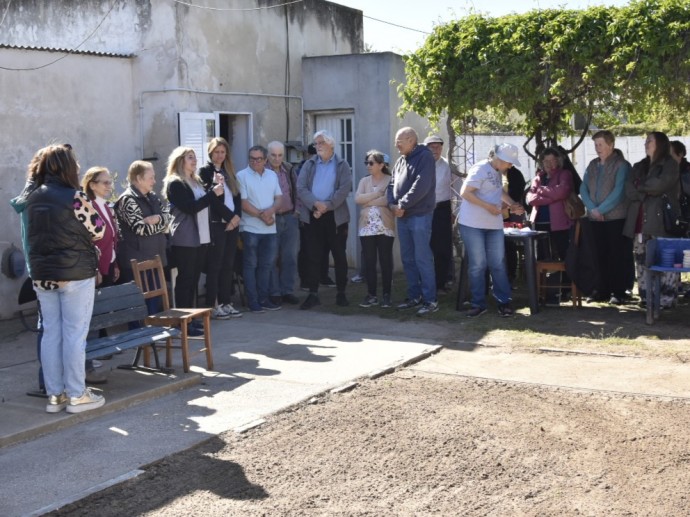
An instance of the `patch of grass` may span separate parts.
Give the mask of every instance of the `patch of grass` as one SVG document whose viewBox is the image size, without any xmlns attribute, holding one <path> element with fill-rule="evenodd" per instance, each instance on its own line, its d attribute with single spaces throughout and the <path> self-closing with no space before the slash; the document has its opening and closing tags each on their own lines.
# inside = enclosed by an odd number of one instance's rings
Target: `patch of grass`
<svg viewBox="0 0 690 517">
<path fill-rule="evenodd" d="M 513 294 L 513 306 L 516 310 L 515 317 L 503 318 L 496 313 L 496 305 L 490 293 L 487 298 L 489 311 L 476 319 L 466 318 L 466 305 L 456 312 L 456 291 L 438 294 L 439 312 L 419 318 L 415 310 L 397 311 L 394 306 L 406 298 L 405 276 L 400 272 L 394 275 L 392 293 L 393 307 L 386 309 L 378 307 L 362 308 L 358 306 L 367 293 L 366 283 L 348 284 L 346 293 L 351 304 L 347 307 L 335 306 L 335 289 L 320 289 L 323 305 L 316 310 L 349 316 L 369 315 L 379 317 L 393 324 L 398 321 L 415 321 L 439 324 L 448 330 L 448 342 L 460 339 L 464 342 L 471 342 L 517 350 L 534 351 L 542 347 L 665 357 L 690 360 L 690 335 L 687 330 L 687 322 L 690 317 L 690 304 L 679 298 L 679 307 L 662 313 L 661 319 L 652 326 L 645 325 L 645 311 L 636 305 L 612 306 L 605 304 L 586 304 L 581 308 L 574 308 L 568 303 L 556 308 L 543 307 L 538 314 L 530 315 L 526 287 L 519 282 Z"/>
</svg>

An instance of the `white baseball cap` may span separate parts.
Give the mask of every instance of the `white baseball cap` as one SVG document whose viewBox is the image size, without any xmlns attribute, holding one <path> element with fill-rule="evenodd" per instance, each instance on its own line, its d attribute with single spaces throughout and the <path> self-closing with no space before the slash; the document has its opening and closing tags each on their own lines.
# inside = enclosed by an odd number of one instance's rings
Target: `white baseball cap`
<svg viewBox="0 0 690 517">
<path fill-rule="evenodd" d="M 520 166 L 521 165 L 518 159 L 518 149 L 515 145 L 508 143 L 503 143 L 495 146 L 495 155 L 500 159 L 504 161 L 513 165 Z"/>
</svg>

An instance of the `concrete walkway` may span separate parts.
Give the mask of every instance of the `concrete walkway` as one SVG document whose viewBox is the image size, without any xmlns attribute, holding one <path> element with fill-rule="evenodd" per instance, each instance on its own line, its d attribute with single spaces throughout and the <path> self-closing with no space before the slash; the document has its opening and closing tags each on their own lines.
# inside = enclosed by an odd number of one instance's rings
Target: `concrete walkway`
<svg viewBox="0 0 690 517">
<path fill-rule="evenodd" d="M 114 369 L 104 390 L 108 403 L 101 409 L 79 415 L 49 415 L 44 412 L 44 400 L 25 396 L 24 391 L 35 388 L 34 336 L 24 333 L 3 343 L 0 349 L 0 437 L 7 445 L 0 449 L 0 516 L 39 515 L 138 474 L 142 466 L 194 445 L 221 432 L 250 427 L 268 415 L 323 392 L 419 358 L 427 358 L 407 367 L 422 374 L 456 375 L 549 385 L 582 390 L 596 390 L 666 397 L 690 397 L 690 365 L 666 360 L 587 355 L 510 353 L 507 348 L 485 348 L 458 339 L 459 326 L 434 323 L 433 318 L 405 322 L 386 320 L 371 316 L 342 316 L 287 308 L 277 312 L 258 315 L 246 314 L 242 319 L 213 322 L 214 357 L 217 371 L 205 371 L 203 354 L 193 358 L 194 371 L 188 375 L 158 376 Z M 106 363 L 106 368 L 125 362 L 130 356 L 119 356 Z M 177 354 L 175 367 L 181 362 Z"/>
<path fill-rule="evenodd" d="M 218 433 L 248 426 L 266 416 L 318 394 L 433 352 L 446 337 L 447 329 L 422 321 L 402 323 L 366 316 L 341 316 L 286 308 L 280 311 L 263 314 L 245 314 L 242 318 L 212 323 L 215 371 L 206 371 L 203 353 L 192 358 L 193 372 L 168 377 L 114 369 L 116 365 L 132 360 L 129 352 L 104 363 L 104 369 L 111 369 L 108 383 L 103 387 L 107 402 L 102 408 L 78 415 L 44 413 L 45 399 L 26 396 L 24 392 L 36 388 L 35 335 L 25 332 L 0 346 L 0 438 L 6 446 L 0 450 L 0 516 L 39 515 L 136 474 L 142 466 L 192 446 Z M 174 364 L 181 371 L 179 351 Z"/>
</svg>

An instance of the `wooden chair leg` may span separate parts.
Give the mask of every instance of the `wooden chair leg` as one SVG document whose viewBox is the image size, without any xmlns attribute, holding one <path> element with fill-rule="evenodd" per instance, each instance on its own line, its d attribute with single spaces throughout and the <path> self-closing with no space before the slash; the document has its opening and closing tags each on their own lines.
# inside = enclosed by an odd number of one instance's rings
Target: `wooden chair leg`
<svg viewBox="0 0 690 517">
<path fill-rule="evenodd" d="M 213 370 L 214 366 L 212 352 L 211 336 L 210 327 L 210 314 L 207 313 L 204 317 L 204 332 L 205 350 L 208 370 Z"/>
<path fill-rule="evenodd" d="M 188 337 L 188 329 L 187 322 L 183 320 L 181 329 L 180 344 L 182 354 L 183 366 L 183 371 L 188 374 L 190 367 L 189 360 Z"/>
<path fill-rule="evenodd" d="M 143 364 L 146 368 L 150 367 L 150 358 L 151 354 L 150 351 L 150 347 L 146 346 L 143 350 Z"/>
<path fill-rule="evenodd" d="M 172 349 L 173 347 L 172 342 L 172 338 L 167 338 L 166 341 L 166 367 L 171 369 L 172 365 Z"/>
</svg>

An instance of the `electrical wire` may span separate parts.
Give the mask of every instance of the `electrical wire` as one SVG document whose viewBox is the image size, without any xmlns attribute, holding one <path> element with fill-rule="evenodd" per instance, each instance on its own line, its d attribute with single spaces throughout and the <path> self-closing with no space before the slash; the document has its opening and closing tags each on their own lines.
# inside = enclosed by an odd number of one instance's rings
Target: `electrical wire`
<svg viewBox="0 0 690 517">
<path fill-rule="evenodd" d="M 12 68 L 0 66 L 0 69 L 8 71 L 33 71 L 43 69 L 56 63 L 74 53 L 94 35 L 109 16 L 112 11 L 119 0 L 113 0 L 109 10 L 107 12 L 103 18 L 88 36 L 75 47 L 67 51 L 61 56 L 53 61 L 37 67 L 21 68 Z"/>
<path fill-rule="evenodd" d="M 12 0 L 9 0 L 7 6 L 3 15 L 2 20 L 0 20 L 0 27 L 3 24 L 8 13 L 10 7 L 12 3 Z"/>
<path fill-rule="evenodd" d="M 382 23 L 400 28 L 411 31 L 418 32 L 423 34 L 428 35 L 431 33 L 429 32 L 401 25 L 376 18 L 366 15 L 363 14 L 363 18 L 365 18 Z"/>
<path fill-rule="evenodd" d="M 265 9 L 269 9 L 281 7 L 303 2 L 305 0 L 295 0 L 285 3 L 268 6 L 249 8 L 219 8 L 199 5 L 181 0 L 172 0 L 176 3 L 190 7 L 216 11 L 253 11 Z M 416 29 L 391 22 L 363 14 L 363 18 L 366 18 L 375 21 L 393 26 L 407 30 L 413 31 L 428 35 L 429 32 Z"/>
</svg>

